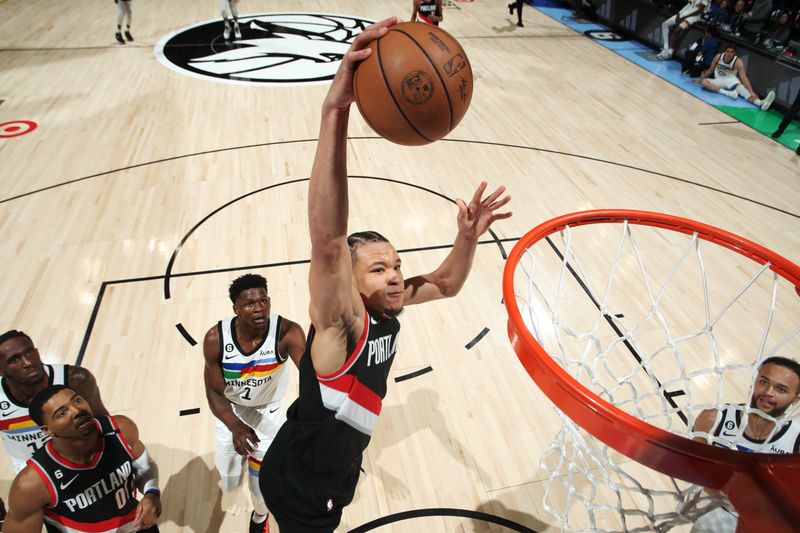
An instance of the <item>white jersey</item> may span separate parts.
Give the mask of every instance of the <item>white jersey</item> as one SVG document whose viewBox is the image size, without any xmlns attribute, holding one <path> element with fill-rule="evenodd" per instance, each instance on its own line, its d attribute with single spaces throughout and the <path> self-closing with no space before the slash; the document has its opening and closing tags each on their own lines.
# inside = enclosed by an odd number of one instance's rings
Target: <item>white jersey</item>
<svg viewBox="0 0 800 533">
<path fill-rule="evenodd" d="M 218 328 L 220 343 L 220 365 L 225 383 L 224 395 L 231 403 L 241 406 L 262 406 L 282 399 L 286 392 L 288 384 L 288 374 L 284 364 L 288 357 L 279 353 L 278 347 L 281 318 L 278 314 L 271 314 L 266 334 L 261 343 L 249 353 L 244 352 L 236 339 L 234 322 L 236 317 L 226 319 L 219 322 Z"/>
<path fill-rule="evenodd" d="M 7 380 L 3 377 L 0 381 L 0 430 L 7 451 L 11 458 L 14 471 L 18 472 L 25 466 L 25 462 L 32 457 L 33 453 L 45 443 L 49 438 L 29 416 L 29 408 L 13 397 L 8 387 Z M 55 364 L 51 365 L 43 364 L 45 371 L 48 376 L 48 385 L 68 385 L 67 378 L 69 365 Z"/>
<path fill-rule="evenodd" d="M 791 454 L 800 452 L 800 423 L 794 420 L 785 421 L 783 425 L 776 430 L 768 442 L 752 439 L 745 434 L 741 425 L 743 416 L 744 406 L 731 404 L 724 407 L 720 421 L 713 429 L 714 441 L 716 445 L 744 451 L 777 454 Z"/>
</svg>

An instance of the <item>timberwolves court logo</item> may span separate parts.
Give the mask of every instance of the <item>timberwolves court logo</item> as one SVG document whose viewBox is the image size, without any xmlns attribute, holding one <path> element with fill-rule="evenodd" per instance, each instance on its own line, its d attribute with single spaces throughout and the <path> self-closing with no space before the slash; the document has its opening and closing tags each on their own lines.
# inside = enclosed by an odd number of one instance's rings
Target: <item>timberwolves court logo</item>
<svg viewBox="0 0 800 533">
<path fill-rule="evenodd" d="M 332 79 L 344 54 L 356 36 L 374 21 L 343 15 L 300 13 L 269 13 L 239 17 L 242 39 L 223 40 L 223 20 L 207 21 L 178 31 L 162 39 L 156 47 L 155 54 L 157 59 L 168 68 L 189 76 L 236 84 L 256 85 L 260 84 L 279 85 L 321 83 Z"/>
</svg>

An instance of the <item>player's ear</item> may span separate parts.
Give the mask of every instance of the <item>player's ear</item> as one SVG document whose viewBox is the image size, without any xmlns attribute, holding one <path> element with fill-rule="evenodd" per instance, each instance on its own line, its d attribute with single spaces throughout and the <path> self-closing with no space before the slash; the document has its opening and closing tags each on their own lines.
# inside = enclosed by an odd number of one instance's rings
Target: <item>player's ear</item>
<svg viewBox="0 0 800 533">
<path fill-rule="evenodd" d="M 51 438 L 54 437 L 54 432 L 50 430 L 48 426 L 47 425 L 43 425 L 41 426 L 40 427 L 41 431 L 45 433 L 51 437 Z"/>
</svg>

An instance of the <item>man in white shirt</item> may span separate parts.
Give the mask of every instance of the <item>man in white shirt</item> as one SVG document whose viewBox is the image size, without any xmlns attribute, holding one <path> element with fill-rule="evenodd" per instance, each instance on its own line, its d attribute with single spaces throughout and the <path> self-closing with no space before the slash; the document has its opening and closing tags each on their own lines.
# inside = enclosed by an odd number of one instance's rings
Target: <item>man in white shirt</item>
<svg viewBox="0 0 800 533">
<path fill-rule="evenodd" d="M 671 59 L 675 49 L 679 44 L 682 33 L 688 29 L 691 25 L 699 20 L 701 16 L 709 7 L 709 0 L 689 0 L 689 2 L 676 14 L 666 20 L 662 24 L 662 31 L 663 47 L 661 51 L 658 55 L 658 59 L 665 60 Z"/>
</svg>

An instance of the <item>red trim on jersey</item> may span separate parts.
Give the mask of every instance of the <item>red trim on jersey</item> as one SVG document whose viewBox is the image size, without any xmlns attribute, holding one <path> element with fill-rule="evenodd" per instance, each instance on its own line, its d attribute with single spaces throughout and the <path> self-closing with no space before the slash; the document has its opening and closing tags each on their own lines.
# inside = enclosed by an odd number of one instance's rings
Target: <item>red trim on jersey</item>
<svg viewBox="0 0 800 533">
<path fill-rule="evenodd" d="M 347 394 L 348 398 L 365 409 L 377 415 L 381 414 L 382 402 L 381 397 L 359 381 L 353 374 L 346 374 L 334 380 L 327 381 L 322 385 L 332 389 Z"/>
<path fill-rule="evenodd" d="M 31 467 L 43 480 L 48 491 L 50 495 L 50 506 L 53 507 L 57 504 L 55 488 L 49 477 L 42 467 L 31 458 L 27 460 L 27 465 Z"/>
<path fill-rule="evenodd" d="M 368 336 L 370 320 L 369 313 L 365 310 L 365 325 L 361 336 L 356 346 L 351 354 L 342 366 L 334 372 L 330 374 L 324 375 L 316 373 L 317 379 L 320 381 L 327 381 L 336 379 L 351 366 L 362 352 Z"/>
<path fill-rule="evenodd" d="M 86 470 L 94 468 L 100 460 L 104 451 L 104 440 L 103 435 L 97 419 L 93 419 L 94 422 L 99 435 L 99 450 L 94 455 L 89 464 L 80 464 L 74 463 L 59 455 L 53 448 L 53 440 L 46 441 L 45 449 L 52 459 L 63 466 L 76 470 Z"/>
<path fill-rule="evenodd" d="M 92 533 L 99 532 L 104 532 L 113 530 L 134 520 L 136 515 L 137 506 L 132 509 L 128 514 L 98 522 L 81 522 L 70 519 L 62 515 L 56 514 L 49 510 L 45 510 L 44 513 L 48 518 L 65 526 L 79 531 Z"/>
<path fill-rule="evenodd" d="M 435 26 L 436 24 L 435 22 L 431 20 L 421 13 L 418 12 L 418 15 L 420 19 L 426 23 L 430 24 Z"/>
<path fill-rule="evenodd" d="M 380 396 L 356 379 L 351 390 L 348 395 L 353 401 L 362 407 L 379 416 L 382 406 L 382 400 Z"/>
<path fill-rule="evenodd" d="M 29 421 L 33 421 L 32 420 L 29 415 L 26 415 L 14 418 L 5 420 L 0 423 L 0 431 L 4 431 L 9 430 L 10 426 L 17 423 Z"/>
<path fill-rule="evenodd" d="M 133 454 L 132 449 L 128 444 L 125 438 L 114 417 L 110 415 L 107 416 L 113 428 L 117 430 L 117 434 L 118 439 L 123 445 L 126 450 L 127 450 L 130 457 L 134 462 L 136 459 Z"/>
</svg>

